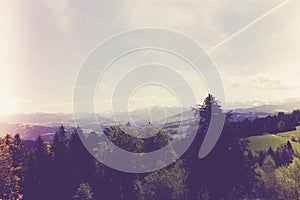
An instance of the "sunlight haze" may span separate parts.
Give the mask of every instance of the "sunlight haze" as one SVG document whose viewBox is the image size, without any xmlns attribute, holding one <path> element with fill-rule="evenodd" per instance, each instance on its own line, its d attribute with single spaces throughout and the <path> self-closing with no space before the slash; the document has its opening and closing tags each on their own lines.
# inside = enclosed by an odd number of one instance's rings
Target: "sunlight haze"
<svg viewBox="0 0 300 200">
<path fill-rule="evenodd" d="M 72 99 L 74 84 L 81 65 L 92 49 L 109 37 L 126 30 L 145 27 L 156 27 L 174 30 L 191 38 L 204 47 L 215 64 L 224 84 L 227 106 L 237 108 L 243 106 L 248 107 L 276 102 L 286 99 L 300 99 L 300 58 L 300 14 L 299 9 L 300 1 L 295 0 L 285 1 L 281 0 L 241 1 L 199 1 L 195 0 L 185 1 L 157 1 L 134 0 L 126 1 L 76 1 L 64 0 L 42 1 L 31 0 L 25 1 L 10 0 L 0 2 L 0 114 L 40 112 L 57 112 L 72 113 Z M 131 110 L 154 105 L 178 106 L 176 100 L 168 94 L 162 97 L 162 91 L 158 89 L 156 94 L 150 88 L 143 90 L 138 90 L 129 106 Z M 191 67 L 187 66 L 180 72 L 188 81 L 200 103 L 208 92 L 203 81 L 195 76 Z M 142 55 L 136 54 L 120 61 L 116 66 L 128 63 L 142 63 L 151 59 L 151 52 Z M 109 111 L 109 96 L 102 97 L 98 96 L 96 104 L 97 112 Z M 106 96 L 106 88 L 110 87 L 114 80 L 114 76 L 110 76 L 97 88 L 102 88 Z M 170 64 L 186 65 L 160 52 L 160 58 L 168 60 Z M 112 69 L 108 73 L 117 74 L 116 70 Z M 155 101 L 148 97 L 150 92 Z"/>
</svg>

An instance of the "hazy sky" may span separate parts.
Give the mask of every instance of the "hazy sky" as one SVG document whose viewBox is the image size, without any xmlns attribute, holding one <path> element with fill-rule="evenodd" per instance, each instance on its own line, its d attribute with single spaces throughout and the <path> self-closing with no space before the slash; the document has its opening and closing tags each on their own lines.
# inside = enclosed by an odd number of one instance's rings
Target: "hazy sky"
<svg viewBox="0 0 300 200">
<path fill-rule="evenodd" d="M 72 99 L 74 83 L 81 64 L 93 48 L 110 36 L 129 29 L 145 27 L 157 27 L 175 30 L 192 38 L 205 48 L 216 65 L 224 84 L 226 97 L 229 106 L 255 105 L 261 103 L 274 102 L 292 98 L 300 98 L 300 1 L 296 0 L 285 1 L 281 0 L 246 0 L 242 1 L 232 0 L 191 0 L 187 1 L 177 0 L 167 0 L 163 1 L 153 0 L 100 1 L 58 0 L 41 1 L 35 0 L 18 1 L 14 0 L 2 0 L 0 4 L 0 114 L 19 112 L 72 112 Z M 171 93 L 157 86 L 152 87 L 148 86 L 134 92 L 130 108 L 139 108 L 145 105 L 176 105 L 176 99 Z M 200 80 L 193 79 L 193 71 L 188 68 L 181 72 L 192 83 L 200 102 L 206 93 Z M 97 112 L 109 110 L 109 99 L 97 95 Z M 106 90 L 113 81 L 107 80 L 105 84 L 98 87 Z M 135 59 L 129 56 L 117 65 L 121 65 Z M 111 78 L 117 72 L 112 69 L 109 73 Z M 150 51 L 147 59 L 152 56 Z"/>
</svg>

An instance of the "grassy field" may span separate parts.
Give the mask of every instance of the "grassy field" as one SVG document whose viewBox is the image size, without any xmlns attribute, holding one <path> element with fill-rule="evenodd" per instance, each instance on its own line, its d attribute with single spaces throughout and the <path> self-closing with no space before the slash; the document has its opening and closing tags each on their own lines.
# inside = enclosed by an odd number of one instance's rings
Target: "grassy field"
<svg viewBox="0 0 300 200">
<path fill-rule="evenodd" d="M 295 137 L 298 141 L 300 138 L 300 126 L 297 126 L 295 131 L 292 131 L 280 133 L 276 134 L 281 137 L 290 138 Z"/>
<path fill-rule="evenodd" d="M 292 139 L 295 140 L 299 141 L 300 139 L 300 126 L 296 128 L 298 129 L 294 131 L 292 131 L 279 133 L 275 135 L 273 134 L 268 134 L 260 136 L 254 136 L 247 138 L 250 142 L 249 146 L 250 150 L 254 153 L 258 151 L 265 150 L 266 150 L 270 147 L 273 147 L 271 148 L 275 149 L 282 144 L 286 144 L 287 141 L 290 141 L 295 151 L 296 150 L 299 154 L 300 152 L 300 143 L 292 141 Z"/>
</svg>

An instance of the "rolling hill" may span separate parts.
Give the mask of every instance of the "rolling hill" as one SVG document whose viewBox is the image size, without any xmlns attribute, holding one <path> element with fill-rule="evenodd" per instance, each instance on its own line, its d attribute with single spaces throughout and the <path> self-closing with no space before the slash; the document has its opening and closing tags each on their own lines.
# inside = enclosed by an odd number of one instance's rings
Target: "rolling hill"
<svg viewBox="0 0 300 200">
<path fill-rule="evenodd" d="M 250 141 L 249 147 L 250 149 L 253 153 L 263 150 L 268 150 L 271 146 L 274 150 L 275 149 L 282 144 L 284 144 L 288 141 L 290 141 L 295 151 L 296 150 L 299 154 L 300 152 L 300 142 L 299 144 L 300 136 L 300 127 L 299 125 L 295 131 L 284 132 L 276 134 L 267 134 L 259 136 L 252 136 L 246 139 Z"/>
</svg>

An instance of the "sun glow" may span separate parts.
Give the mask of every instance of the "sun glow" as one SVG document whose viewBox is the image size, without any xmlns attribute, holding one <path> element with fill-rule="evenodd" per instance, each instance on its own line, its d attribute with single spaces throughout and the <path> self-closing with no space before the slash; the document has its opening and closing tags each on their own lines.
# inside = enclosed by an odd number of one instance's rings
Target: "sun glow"
<svg viewBox="0 0 300 200">
<path fill-rule="evenodd" d="M 5 57 L 3 60 L 2 58 L 6 56 L 1 56 L 0 66 L 0 115 L 12 113 L 16 112 L 16 103 L 13 97 L 13 93 L 14 93 L 13 89 L 12 70 L 8 67 L 6 67 L 8 63 L 6 62 L 3 63 L 4 60 L 5 62 Z"/>
<path fill-rule="evenodd" d="M 29 32 L 30 31 L 29 26 L 27 13 L 26 9 L 31 6 L 25 3 L 24 4 L 17 1 L 0 1 L 0 25 L 1 23 L 0 32 L 0 115 L 10 114 L 31 111 L 27 109 L 30 101 L 27 97 L 32 95 L 26 88 L 27 84 L 25 78 L 33 65 L 29 62 L 31 58 L 31 50 Z"/>
<path fill-rule="evenodd" d="M 14 55 L 13 45 L 15 45 L 13 41 L 14 31 L 13 32 L 14 26 L 13 20 L 10 16 L 10 12 L 0 9 L 1 13 L 0 21 L 1 25 L 0 50 L 0 115 L 13 113 L 16 112 L 16 102 L 14 96 L 14 89 L 13 85 L 14 81 L 14 64 L 16 60 L 13 55 Z M 10 6 L 7 4 L 8 8 Z"/>
</svg>

